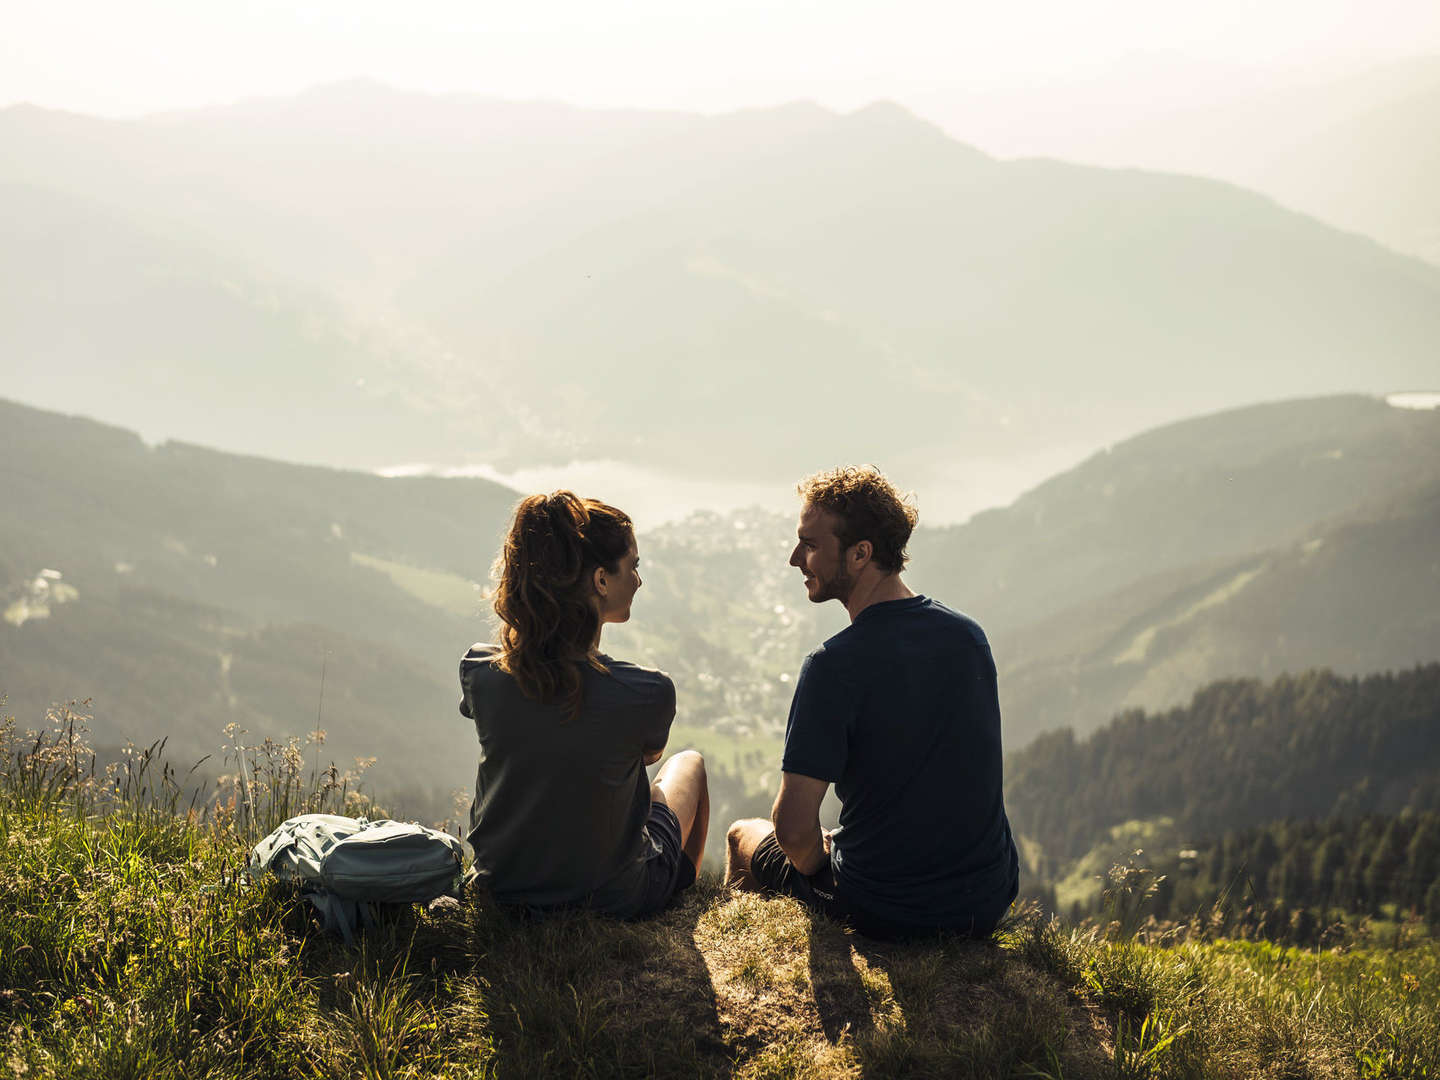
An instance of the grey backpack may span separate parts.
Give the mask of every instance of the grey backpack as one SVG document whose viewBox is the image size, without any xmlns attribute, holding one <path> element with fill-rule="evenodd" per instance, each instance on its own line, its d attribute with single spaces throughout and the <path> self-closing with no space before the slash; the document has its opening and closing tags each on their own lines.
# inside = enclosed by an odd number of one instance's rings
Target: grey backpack
<svg viewBox="0 0 1440 1080">
<path fill-rule="evenodd" d="M 323 814 L 305 814 L 287 820 L 254 847 L 247 862 L 252 876 L 268 872 L 296 887 L 317 912 L 325 929 L 338 932 L 351 944 L 356 931 L 377 922 L 380 911 L 375 905 L 427 902 L 445 895 L 458 896 L 463 850 L 461 841 L 443 832 L 414 824 L 383 819 L 374 821 Z"/>
</svg>

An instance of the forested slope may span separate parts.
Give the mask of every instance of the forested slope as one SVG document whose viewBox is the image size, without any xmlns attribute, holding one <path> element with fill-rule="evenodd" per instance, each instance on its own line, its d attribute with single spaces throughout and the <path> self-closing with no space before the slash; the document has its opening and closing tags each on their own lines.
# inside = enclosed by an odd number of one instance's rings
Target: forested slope
<svg viewBox="0 0 1440 1080">
<path fill-rule="evenodd" d="M 1113 827 L 1135 819 L 1171 818 L 1181 833 L 1197 839 L 1280 819 L 1318 819 L 1440 808 L 1440 663 L 1400 671 L 1347 679 L 1323 670 L 1281 677 L 1268 684 L 1249 679 L 1226 680 L 1198 690 L 1188 706 L 1158 713 L 1128 712 L 1083 740 L 1068 729 L 1049 733 L 1007 758 L 1007 801 L 1017 831 L 1039 840 L 1047 856 L 1064 860 L 1080 856 Z"/>
</svg>

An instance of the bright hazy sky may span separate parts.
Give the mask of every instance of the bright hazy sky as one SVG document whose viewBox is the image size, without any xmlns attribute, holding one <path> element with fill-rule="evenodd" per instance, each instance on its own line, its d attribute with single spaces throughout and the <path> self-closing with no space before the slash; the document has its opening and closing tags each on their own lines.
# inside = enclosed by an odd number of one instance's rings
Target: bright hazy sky
<svg viewBox="0 0 1440 1080">
<path fill-rule="evenodd" d="M 1206 0 L 984 0 L 643 0 L 603 3 L 592 0 L 224 0 L 55 0 L 15 2 L 8 4 L 0 44 L 0 106 L 20 101 L 110 116 L 221 103 L 258 95 L 290 94 L 314 84 L 363 75 L 416 90 L 474 92 L 512 98 L 546 97 L 584 104 L 720 110 L 808 97 L 838 109 L 943 88 L 1013 87 L 1135 70 L 1137 79 L 1194 62 L 1226 68 L 1336 68 L 1440 50 L 1440 3 L 1435 0 Z"/>
</svg>

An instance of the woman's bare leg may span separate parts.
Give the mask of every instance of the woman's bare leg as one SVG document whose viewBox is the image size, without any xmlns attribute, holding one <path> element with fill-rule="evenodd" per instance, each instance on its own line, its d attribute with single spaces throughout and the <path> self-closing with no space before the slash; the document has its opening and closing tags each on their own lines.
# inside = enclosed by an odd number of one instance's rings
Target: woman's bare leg
<svg viewBox="0 0 1440 1080">
<path fill-rule="evenodd" d="M 651 799 L 669 807 L 679 821 L 684 853 L 689 856 L 698 874 L 703 856 L 708 829 L 710 812 L 707 777 L 702 756 L 697 751 L 683 751 L 672 756 L 665 762 L 651 787 Z"/>
</svg>

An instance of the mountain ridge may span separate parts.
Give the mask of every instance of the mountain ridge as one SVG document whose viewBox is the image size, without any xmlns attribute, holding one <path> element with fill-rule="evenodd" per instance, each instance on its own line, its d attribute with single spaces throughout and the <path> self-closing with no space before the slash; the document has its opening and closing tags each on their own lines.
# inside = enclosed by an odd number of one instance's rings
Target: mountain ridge
<svg viewBox="0 0 1440 1080">
<path fill-rule="evenodd" d="M 423 387 L 430 422 L 409 416 L 402 438 L 434 449 L 388 455 L 390 460 L 513 461 L 550 454 L 647 462 L 774 480 L 773 463 L 787 456 L 872 457 L 918 473 L 962 455 L 1048 454 L 1183 415 L 1265 397 L 1428 384 L 1440 335 L 1440 273 L 1224 184 L 1155 174 L 992 159 L 893 104 L 877 103 L 844 115 L 809 106 L 667 120 L 651 135 L 601 114 L 576 113 L 589 135 L 521 131 L 491 139 L 404 153 L 346 135 L 331 145 L 254 125 L 232 140 L 201 118 L 193 128 L 106 123 L 92 135 L 32 132 L 11 113 L 0 114 L 1 178 L 100 200 L 115 214 L 165 222 L 254 268 L 314 288 L 353 334 L 349 354 L 386 353 L 401 385 Z M 329 447 L 328 463 L 380 465 L 358 457 L 375 444 L 320 416 L 214 441 L 238 451 L 316 461 L 313 444 Z M 636 391 L 623 399 L 624 431 L 583 408 L 622 370 L 636 371 Z M 164 319 L 149 319 L 135 350 L 203 354 L 207 345 L 170 337 Z M 125 385 L 86 411 L 150 430 L 140 402 L 124 403 Z M 860 381 L 877 409 L 869 431 L 833 424 Z M 55 227 L 45 242 L 74 262 L 97 241 L 82 228 Z M 112 344 L 72 319 L 66 333 L 92 351 Z M 34 271 L 14 252 L 12 277 Z"/>
</svg>

